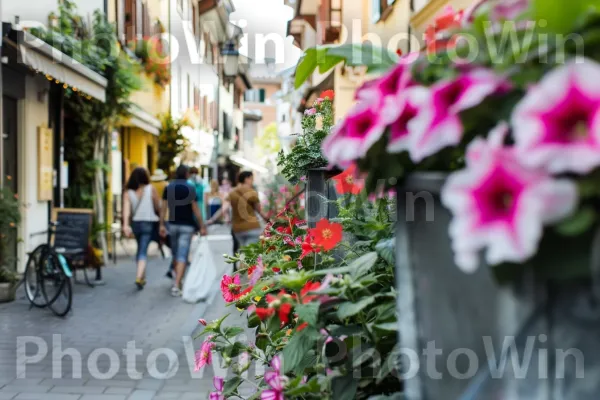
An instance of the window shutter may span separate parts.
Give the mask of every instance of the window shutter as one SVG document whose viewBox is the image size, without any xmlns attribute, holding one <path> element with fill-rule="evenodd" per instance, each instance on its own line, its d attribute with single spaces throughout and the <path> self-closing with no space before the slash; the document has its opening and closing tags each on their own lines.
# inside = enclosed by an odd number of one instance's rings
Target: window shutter
<svg viewBox="0 0 600 400">
<path fill-rule="evenodd" d="M 260 103 L 264 103 L 266 99 L 266 93 L 265 89 L 260 89 L 259 92 L 259 101 Z"/>
</svg>

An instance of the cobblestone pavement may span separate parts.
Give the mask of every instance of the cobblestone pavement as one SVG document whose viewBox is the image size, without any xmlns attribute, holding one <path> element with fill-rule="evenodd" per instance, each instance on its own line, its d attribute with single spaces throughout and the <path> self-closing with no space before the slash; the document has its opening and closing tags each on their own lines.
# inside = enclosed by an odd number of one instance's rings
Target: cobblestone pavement
<svg viewBox="0 0 600 400">
<path fill-rule="evenodd" d="M 148 269 L 148 285 L 141 293 L 134 288 L 135 267 L 131 258 L 121 258 L 120 263 L 104 268 L 105 286 L 91 288 L 81 285 L 74 285 L 73 311 L 64 319 L 54 317 L 48 309 L 30 309 L 21 287 L 16 302 L 0 305 L 0 400 L 86 400 L 205 399 L 212 388 L 212 378 L 214 371 L 209 368 L 197 373 L 193 372 L 194 348 L 199 348 L 199 343 L 192 343 L 190 336 L 198 327 L 197 318 L 211 320 L 226 312 L 215 281 L 215 291 L 211 302 L 191 305 L 169 295 L 171 281 L 165 277 L 168 261 L 158 258 L 151 259 Z M 231 241 L 227 230 L 222 227 L 211 228 L 210 243 L 220 276 L 231 268 L 223 262 L 222 254 L 231 252 Z"/>
</svg>

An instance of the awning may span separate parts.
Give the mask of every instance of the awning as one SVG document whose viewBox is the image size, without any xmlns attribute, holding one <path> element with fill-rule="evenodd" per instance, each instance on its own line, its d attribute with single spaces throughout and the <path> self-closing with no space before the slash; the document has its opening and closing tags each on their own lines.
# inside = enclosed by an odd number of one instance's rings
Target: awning
<svg viewBox="0 0 600 400">
<path fill-rule="evenodd" d="M 134 126 L 154 135 L 158 136 L 160 132 L 161 124 L 159 120 L 155 117 L 136 106 L 132 106 L 129 110 L 131 114 L 128 125 Z"/>
<path fill-rule="evenodd" d="M 236 155 L 233 155 L 229 157 L 232 162 L 238 166 L 248 168 L 256 171 L 260 173 L 264 173 L 265 174 L 269 172 L 270 171 L 266 168 L 250 161 L 240 156 Z"/>
<path fill-rule="evenodd" d="M 84 94 L 91 96 L 103 102 L 106 102 L 106 92 L 107 80 L 99 74 L 92 70 L 36 37 L 26 32 L 21 32 L 18 42 L 19 58 L 19 62 L 23 63 L 29 66 L 33 69 L 48 75 L 57 80 L 68 85 Z"/>
</svg>

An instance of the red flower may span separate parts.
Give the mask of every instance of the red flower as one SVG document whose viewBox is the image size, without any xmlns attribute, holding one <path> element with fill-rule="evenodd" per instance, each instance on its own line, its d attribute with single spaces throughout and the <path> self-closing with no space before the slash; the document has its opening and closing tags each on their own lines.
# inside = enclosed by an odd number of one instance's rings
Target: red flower
<svg viewBox="0 0 600 400">
<path fill-rule="evenodd" d="M 281 226 L 281 227 L 276 228 L 276 231 L 281 234 L 283 235 L 285 234 L 290 235 L 292 234 L 292 230 L 289 226 L 285 227 Z"/>
<path fill-rule="evenodd" d="M 269 318 L 274 314 L 275 310 L 271 308 L 258 308 L 258 306 L 255 310 L 256 315 L 258 316 L 261 321 L 264 321 L 265 319 Z"/>
<path fill-rule="evenodd" d="M 321 250 L 313 241 L 313 237 L 311 233 L 310 232 L 305 235 L 305 237 L 303 243 L 301 244 L 302 252 L 300 259 L 301 260 L 307 256 L 307 255 L 320 252 Z"/>
<path fill-rule="evenodd" d="M 233 302 L 241 296 L 241 292 L 240 277 L 237 275 L 233 277 L 226 275 L 224 275 L 221 282 L 221 290 L 223 297 L 226 302 Z"/>
<path fill-rule="evenodd" d="M 314 238 L 314 243 L 317 245 L 322 247 L 325 251 L 329 251 L 336 247 L 338 243 L 342 240 L 342 236 L 343 228 L 341 224 L 335 223 L 331 223 L 326 219 L 324 218 L 316 223 L 316 228 L 310 229 L 310 233 Z"/>
<path fill-rule="evenodd" d="M 277 267 L 273 267 L 272 270 L 274 273 L 277 273 L 281 272 L 281 269 Z"/>
<path fill-rule="evenodd" d="M 297 332 L 299 332 L 306 328 L 307 326 L 308 328 L 308 323 L 304 322 L 302 323 L 301 324 L 297 326 Z"/>
<path fill-rule="evenodd" d="M 333 90 L 326 90 L 321 93 L 319 97 L 324 99 L 328 99 L 327 98 L 331 101 L 333 101 L 335 96 L 335 94 Z"/>
<path fill-rule="evenodd" d="M 278 313 L 279 318 L 283 326 L 289 323 L 289 316 L 292 308 L 291 304 L 287 303 L 284 303 L 279 306 Z"/>
<path fill-rule="evenodd" d="M 350 193 L 355 195 L 360 193 L 363 188 L 363 183 L 361 179 L 358 183 L 355 179 L 356 169 L 356 165 L 352 165 L 342 173 L 332 178 L 336 183 L 336 191 L 340 194 L 346 194 Z"/>
<path fill-rule="evenodd" d="M 310 302 L 319 296 L 316 295 L 306 295 L 310 292 L 313 292 L 319 289 L 321 285 L 320 283 L 316 282 L 307 282 L 301 290 L 300 295 L 301 293 L 302 303 L 305 304 Z"/>
<path fill-rule="evenodd" d="M 460 27 L 464 11 L 455 12 L 451 6 L 446 8 L 444 13 L 435 19 L 434 23 L 426 29 L 425 38 L 427 45 L 427 49 L 428 53 L 435 53 L 441 50 L 455 47 L 458 37 L 456 36 L 450 37 L 446 31 L 452 30 Z"/>
<path fill-rule="evenodd" d="M 247 275 L 250 276 L 252 275 L 255 270 L 257 266 L 255 265 L 251 266 L 247 269 Z"/>
</svg>

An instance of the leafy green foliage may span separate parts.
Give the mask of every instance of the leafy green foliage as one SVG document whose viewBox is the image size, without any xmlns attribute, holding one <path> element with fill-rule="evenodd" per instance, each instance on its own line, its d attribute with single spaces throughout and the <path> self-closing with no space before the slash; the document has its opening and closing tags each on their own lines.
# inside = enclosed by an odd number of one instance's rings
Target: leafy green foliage
<svg viewBox="0 0 600 400">
<path fill-rule="evenodd" d="M 397 337 L 396 297 L 394 287 L 394 256 L 393 223 L 394 198 L 385 196 L 369 202 L 365 194 L 345 195 L 338 199 L 339 217 L 335 220 L 342 224 L 345 232 L 351 239 L 338 245 L 335 255 L 325 252 L 303 258 L 299 267 L 302 246 L 291 244 L 305 239 L 306 229 L 291 210 L 281 213 L 265 231 L 260 242 L 241 249 L 241 255 L 227 260 L 241 262 L 239 274 L 248 276 L 242 279 L 251 280 L 250 268 L 253 272 L 260 264 L 263 269 L 262 277 L 252 286 L 247 287 L 248 292 L 232 304 L 240 310 L 248 310 L 248 325 L 255 333 L 254 345 L 232 341 L 231 335 L 240 331 L 233 327 L 221 327 L 223 319 L 209 324 L 206 329 L 226 365 L 230 365 L 234 375 L 227 387 L 238 387 L 240 378 L 259 383 L 258 392 L 249 399 L 260 397 L 260 392 L 270 388 L 260 377 L 245 377 L 240 371 L 254 371 L 238 367 L 246 356 L 271 372 L 271 360 L 277 355 L 282 362 L 282 373 L 288 378 L 284 393 L 286 399 L 310 400 L 325 399 L 366 399 L 375 396 L 401 392 L 402 385 L 395 372 L 398 368 Z M 251 308 L 272 309 L 273 313 L 261 320 Z M 283 303 L 291 308 L 287 321 L 279 315 Z M 244 398 L 239 392 L 234 390 L 231 395 Z"/>
<path fill-rule="evenodd" d="M 305 177 L 310 169 L 325 167 L 328 163 L 323 156 L 321 150 L 321 146 L 324 139 L 330 132 L 333 125 L 333 105 L 330 98 L 317 100 L 311 109 L 305 113 L 302 122 L 303 133 L 297 136 L 296 144 L 290 153 L 286 155 L 282 150 L 278 156 L 278 164 L 281 168 L 281 174 L 293 184 L 297 183 L 304 177 Z"/>
<path fill-rule="evenodd" d="M 186 118 L 176 119 L 169 113 L 160 116 L 161 123 L 161 127 L 159 135 L 159 154 L 158 167 L 169 173 L 175 164 L 174 159 L 184 151 L 188 145 L 188 141 L 182 132 L 182 128 L 186 126 L 190 126 L 190 122 Z"/>
<path fill-rule="evenodd" d="M 295 79 L 295 87 L 299 88 L 313 73 L 318 67 L 319 73 L 323 74 L 330 70 L 342 62 L 349 66 L 366 66 L 369 72 L 379 72 L 384 71 L 390 68 L 397 62 L 398 58 L 396 54 L 390 52 L 386 49 L 366 44 L 347 44 L 336 46 L 323 46 L 306 50 L 303 56 L 297 65 Z"/>
<path fill-rule="evenodd" d="M 0 189 L 0 268 L 6 267 L 14 261 L 9 255 L 8 247 L 11 236 L 16 233 L 16 229 L 21 221 L 20 205 L 18 200 L 18 196 L 14 194 L 10 188 L 6 187 Z M 3 273 L 0 273 L 0 282 L 13 282 L 9 279 L 10 277 L 9 270 L 6 268 Z"/>
<path fill-rule="evenodd" d="M 75 2 L 70 0 L 60 2 L 58 13 L 49 16 L 58 22 L 48 29 L 32 29 L 31 33 L 107 79 L 106 102 L 101 102 L 71 88 L 65 89 L 65 110 L 73 129 L 65 131 L 65 146 L 71 150 L 64 154 L 71 171 L 78 171 L 71 175 L 71 184 L 65 195 L 67 206 L 90 208 L 97 196 L 103 196 L 94 185 L 94 178 L 97 170 L 106 170 L 107 166 L 104 159 L 95 159 L 96 149 L 106 145 L 107 135 L 116 125 L 121 118 L 128 116 L 131 104 L 129 99 L 132 93 L 141 87 L 139 76 L 139 64 L 120 49 L 114 25 L 108 22 L 105 15 L 99 10 L 94 11 L 92 27 L 87 26 L 83 17 L 78 14 Z"/>
</svg>

